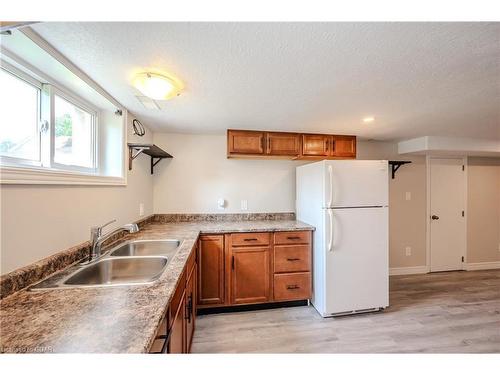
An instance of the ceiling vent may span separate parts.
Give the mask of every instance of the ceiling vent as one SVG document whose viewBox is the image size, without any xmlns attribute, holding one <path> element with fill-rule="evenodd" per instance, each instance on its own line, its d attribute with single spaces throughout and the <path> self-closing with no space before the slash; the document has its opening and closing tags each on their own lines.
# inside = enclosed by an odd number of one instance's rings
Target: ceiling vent
<svg viewBox="0 0 500 375">
<path fill-rule="evenodd" d="M 141 96 L 137 95 L 136 97 L 138 100 L 146 109 L 159 110 L 161 109 L 157 102 L 154 100 L 146 96 Z"/>
</svg>

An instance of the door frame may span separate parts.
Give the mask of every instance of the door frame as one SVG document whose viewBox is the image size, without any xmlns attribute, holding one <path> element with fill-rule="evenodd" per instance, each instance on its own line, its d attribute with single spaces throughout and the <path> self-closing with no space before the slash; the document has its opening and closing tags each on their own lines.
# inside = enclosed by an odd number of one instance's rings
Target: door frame
<svg viewBox="0 0 500 375">
<path fill-rule="evenodd" d="M 462 255 L 464 259 L 461 270 L 466 270 L 468 248 L 467 250 L 467 237 L 468 199 L 467 201 L 468 193 L 468 156 L 450 156 L 426 155 L 426 229 L 426 267 L 427 273 L 431 273 L 431 218 L 430 220 L 431 212 L 431 159 L 461 159 L 464 167 L 463 179 L 464 189 L 464 212 L 465 210 L 464 221 L 465 230 L 464 237 L 464 252 Z"/>
</svg>

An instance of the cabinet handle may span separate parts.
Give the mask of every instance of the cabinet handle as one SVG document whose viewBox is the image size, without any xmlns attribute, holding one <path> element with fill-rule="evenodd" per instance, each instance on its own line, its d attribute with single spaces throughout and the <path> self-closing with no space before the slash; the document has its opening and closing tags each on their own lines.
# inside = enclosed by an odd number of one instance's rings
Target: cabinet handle
<svg viewBox="0 0 500 375">
<path fill-rule="evenodd" d="M 258 241 L 258 239 L 256 238 L 245 238 L 244 241 L 248 241 L 246 242 L 251 241 Z"/>
<path fill-rule="evenodd" d="M 234 254 L 232 257 L 231 263 L 231 267 L 234 271 L 235 267 Z"/>
<path fill-rule="evenodd" d="M 299 240 L 302 238 L 299 236 L 288 236 L 287 239 L 290 240 Z"/>
<path fill-rule="evenodd" d="M 326 152 L 330 151 L 329 150 L 329 141 L 327 138 L 326 143 Z"/>
<path fill-rule="evenodd" d="M 299 286 L 295 284 L 296 285 L 287 285 L 287 289 L 289 290 L 300 289 L 300 288 Z"/>
<path fill-rule="evenodd" d="M 192 300 L 193 302 L 192 292 L 188 298 L 188 301 L 186 306 L 187 308 L 187 316 L 184 318 L 189 321 L 187 322 L 190 323 L 191 323 L 191 319 L 193 310 Z"/>
<path fill-rule="evenodd" d="M 287 258 L 287 261 L 296 261 L 300 260 L 300 258 Z"/>
</svg>

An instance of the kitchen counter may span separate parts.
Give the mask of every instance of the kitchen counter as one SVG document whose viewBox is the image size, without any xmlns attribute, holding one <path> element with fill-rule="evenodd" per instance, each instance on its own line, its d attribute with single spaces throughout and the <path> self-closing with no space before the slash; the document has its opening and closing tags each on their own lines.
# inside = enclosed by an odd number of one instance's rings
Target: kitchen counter
<svg viewBox="0 0 500 375">
<path fill-rule="evenodd" d="M 155 223 L 147 224 L 140 232 L 123 237 L 123 241 L 134 239 L 178 239 L 182 241 L 181 245 L 175 256 L 171 259 L 160 279 L 151 284 L 143 285 L 44 290 L 34 291 L 23 290 L 1 300 L 0 317 L 1 328 L 0 347 L 1 352 L 47 352 L 146 353 L 153 342 L 156 330 L 167 309 L 187 260 L 194 248 L 199 234 L 212 234 L 242 232 L 313 230 L 311 226 L 295 220 L 257 220 L 251 221 Z"/>
</svg>

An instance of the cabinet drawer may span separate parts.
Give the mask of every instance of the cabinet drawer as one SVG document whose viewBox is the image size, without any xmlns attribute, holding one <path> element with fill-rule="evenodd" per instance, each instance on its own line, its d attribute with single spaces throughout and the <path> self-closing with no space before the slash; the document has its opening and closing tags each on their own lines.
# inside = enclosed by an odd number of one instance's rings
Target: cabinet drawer
<svg viewBox="0 0 500 375">
<path fill-rule="evenodd" d="M 274 273 L 287 272 L 295 272 L 304 271 L 302 272 L 310 271 L 311 263 L 311 258 L 310 245 L 292 245 L 288 246 L 276 246 L 274 249 Z"/>
<path fill-rule="evenodd" d="M 292 231 L 290 232 L 276 232 L 274 236 L 274 242 L 276 245 L 289 244 L 309 244 L 311 241 L 311 231 Z"/>
<path fill-rule="evenodd" d="M 311 296 L 311 276 L 310 272 L 302 272 L 304 273 L 282 274 L 274 274 L 274 300 L 279 301 L 309 299 Z"/>
<path fill-rule="evenodd" d="M 270 241 L 270 233 L 235 233 L 231 235 L 231 242 L 232 246 L 244 246 L 265 245 L 269 245 Z"/>
</svg>

